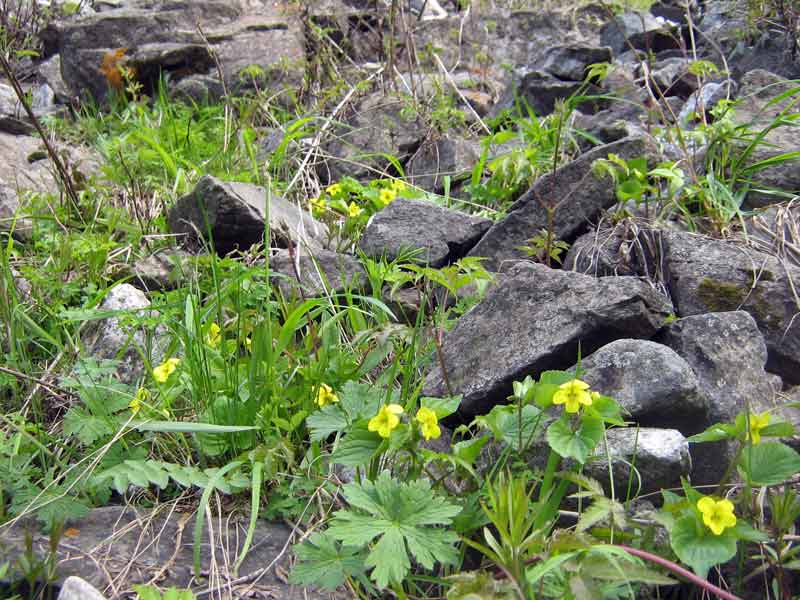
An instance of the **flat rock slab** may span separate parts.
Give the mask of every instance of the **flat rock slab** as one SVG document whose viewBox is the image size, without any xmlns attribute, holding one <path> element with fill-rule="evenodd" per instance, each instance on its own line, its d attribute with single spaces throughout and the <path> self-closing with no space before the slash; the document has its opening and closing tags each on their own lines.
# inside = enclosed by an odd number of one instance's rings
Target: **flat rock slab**
<svg viewBox="0 0 800 600">
<path fill-rule="evenodd" d="M 576 273 L 553 270 L 543 265 L 519 261 L 498 276 L 483 301 L 463 316 L 443 340 L 441 351 L 442 364 L 435 362 L 426 379 L 423 394 L 429 396 L 445 396 L 450 392 L 464 395 L 459 411 L 465 417 L 488 412 L 496 404 L 505 402 L 511 391 L 513 381 L 551 369 L 567 369 L 575 363 L 580 348 L 583 355 L 587 355 L 617 338 L 649 338 L 660 328 L 672 310 L 670 302 L 642 280 L 631 277 L 611 277 L 598 279 Z"/>
<path fill-rule="evenodd" d="M 219 530 L 219 521 L 214 520 L 213 553 L 207 523 L 201 550 L 201 569 L 204 574 L 202 579 L 195 578 L 193 572 L 193 538 L 194 514 L 169 511 L 169 505 L 164 505 L 156 512 L 121 506 L 110 506 L 94 509 L 84 518 L 69 524 L 59 543 L 57 554 L 58 582 L 76 574 L 108 597 L 117 597 L 137 584 L 147 583 L 154 578 L 159 587 L 191 588 L 195 593 L 209 589 L 209 581 L 214 581 L 214 587 L 225 585 L 223 596 L 229 598 L 252 598 L 244 595 L 249 586 L 258 597 L 296 599 L 330 597 L 311 590 L 288 585 L 279 574 L 288 571 L 290 552 L 283 552 L 292 530 L 284 525 L 258 521 L 251 548 L 239 569 L 240 577 L 268 568 L 259 580 L 227 587 L 227 583 L 235 579 L 231 571 L 245 539 L 247 520 L 222 520 L 223 530 Z M 45 556 L 49 549 L 48 535 L 40 533 L 38 523 L 23 521 L 9 529 L 3 530 L 0 548 L 0 562 L 14 561 L 24 552 L 26 530 L 33 535 L 33 549 L 38 556 Z"/>
<path fill-rule="evenodd" d="M 328 230 L 326 225 L 314 219 L 311 215 L 275 193 L 256 185 L 238 182 L 225 182 L 207 174 L 199 180 L 193 191 L 179 199 L 169 211 L 168 220 L 171 232 L 184 235 L 191 240 L 196 240 L 198 235 L 206 236 L 209 229 L 217 252 L 222 255 L 237 249 L 245 252 L 251 245 L 263 242 L 267 220 L 273 240 L 285 247 L 290 243 L 301 248 L 320 248 L 328 240 Z"/>
<path fill-rule="evenodd" d="M 348 290 L 358 293 L 364 290 L 368 282 L 365 269 L 355 256 L 342 254 L 326 250 L 317 250 L 310 255 L 306 253 L 294 256 L 287 250 L 280 250 L 270 258 L 270 268 L 273 274 L 278 274 L 277 283 L 284 296 L 289 297 L 294 295 L 309 297 L 323 296 L 329 293 L 341 293 Z"/>
<path fill-rule="evenodd" d="M 556 206 L 552 226 L 556 239 L 570 241 L 585 231 L 590 222 L 597 219 L 603 210 L 612 206 L 617 202 L 614 184 L 608 179 L 597 176 L 591 171 L 592 163 L 613 153 L 624 159 L 645 156 L 648 148 L 644 138 L 632 136 L 616 142 L 595 148 L 557 170 L 538 179 L 535 184 L 512 205 L 507 216 L 492 226 L 489 230 L 470 252 L 471 256 L 487 257 L 484 267 L 491 270 L 498 270 L 502 261 L 524 259 L 527 255 L 519 248 L 528 244 L 528 240 L 549 227 L 547 206 Z"/>
<path fill-rule="evenodd" d="M 422 249 L 419 260 L 433 267 L 440 267 L 464 256 L 477 241 L 489 228 L 491 221 L 438 206 L 430 202 L 400 198 L 394 201 L 382 210 L 373 216 L 358 243 L 359 247 L 369 258 L 393 260 L 404 250 Z"/>
</svg>

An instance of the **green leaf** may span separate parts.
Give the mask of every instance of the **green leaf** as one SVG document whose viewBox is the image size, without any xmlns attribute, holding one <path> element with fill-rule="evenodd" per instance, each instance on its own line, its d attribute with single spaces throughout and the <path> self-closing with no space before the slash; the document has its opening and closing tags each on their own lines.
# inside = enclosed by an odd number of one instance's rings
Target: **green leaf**
<svg viewBox="0 0 800 600">
<path fill-rule="evenodd" d="M 542 411 L 535 405 L 524 405 L 519 415 L 517 405 L 496 405 L 487 415 L 476 417 L 475 422 L 484 427 L 489 428 L 495 438 L 518 450 L 520 438 L 520 416 L 521 416 L 522 433 L 521 437 L 523 446 L 527 446 L 536 438 L 542 417 Z"/>
<path fill-rule="evenodd" d="M 614 524 L 614 526 L 622 529 L 626 526 L 625 510 L 622 504 L 614 500 L 600 496 L 595 498 L 591 505 L 581 513 L 576 528 L 578 532 L 585 531 L 602 521 L 607 521 Z"/>
<path fill-rule="evenodd" d="M 767 442 L 745 448 L 739 460 L 738 470 L 751 484 L 760 486 L 765 485 L 777 485 L 787 480 L 800 471 L 800 455 L 793 449 L 779 442 Z"/>
<path fill-rule="evenodd" d="M 619 183 L 616 189 L 616 194 L 618 201 L 625 202 L 629 200 L 640 201 L 645 189 L 637 178 L 633 177 Z"/>
<path fill-rule="evenodd" d="M 347 434 L 333 453 L 331 457 L 335 463 L 345 466 L 354 467 L 363 466 L 375 456 L 384 440 L 375 432 L 370 432 L 364 427 L 357 427 Z"/>
<path fill-rule="evenodd" d="M 706 578 L 709 569 L 715 565 L 727 562 L 736 555 L 737 539 L 730 529 L 726 530 L 720 535 L 715 535 L 698 522 L 698 518 L 692 513 L 677 520 L 670 533 L 671 547 L 681 561 L 691 567 L 694 572 L 701 577 Z"/>
<path fill-rule="evenodd" d="M 784 422 L 777 422 L 761 429 L 760 433 L 762 437 L 779 437 L 784 438 L 796 435 L 796 429 L 791 423 L 783 421 Z"/>
<path fill-rule="evenodd" d="M 254 426 L 242 426 L 220 425 L 209 423 L 197 423 L 173 421 L 136 421 L 131 423 L 131 427 L 140 431 L 159 432 L 186 433 L 221 434 L 257 430 L 258 428 Z"/>
<path fill-rule="evenodd" d="M 346 577 L 356 577 L 366 571 L 366 567 L 364 563 L 364 554 L 361 549 L 338 544 L 328 532 L 314 534 L 304 542 L 293 547 L 298 562 L 292 570 L 289 579 L 290 583 L 298 585 L 315 585 L 330 591 L 334 591 L 345 582 Z"/>
<path fill-rule="evenodd" d="M 65 416 L 63 424 L 63 430 L 66 436 L 74 436 L 85 446 L 89 446 L 99 440 L 113 435 L 115 431 L 111 421 L 106 417 L 93 416 L 81 408 L 75 406 L 70 408 Z"/>
<path fill-rule="evenodd" d="M 363 419 L 371 418 L 377 413 L 384 398 L 384 391 L 376 387 L 365 384 L 352 381 L 348 381 L 342 388 L 339 394 L 341 408 L 343 409 L 346 414 L 350 424 Z"/>
<path fill-rule="evenodd" d="M 568 421 L 562 418 L 552 423 L 547 429 L 547 440 L 553 450 L 564 458 L 570 457 L 583 464 L 592 453 L 594 449 L 602 438 L 604 429 L 603 422 L 600 418 L 583 415 L 577 430 L 572 430 Z"/>
<path fill-rule="evenodd" d="M 713 442 L 719 441 L 727 439 L 732 439 L 737 437 L 739 432 L 737 427 L 730 424 L 718 423 L 711 426 L 701 433 L 690 436 L 687 440 L 692 443 Z"/>
<path fill-rule="evenodd" d="M 319 410 L 308 416 L 306 420 L 306 425 L 309 429 L 311 441 L 321 441 L 338 432 L 344 431 L 348 425 L 348 417 L 342 408 L 337 404 L 328 404 Z"/>
<path fill-rule="evenodd" d="M 481 450 L 489 441 L 489 437 L 484 435 L 484 436 L 473 438 L 459 442 L 453 445 L 453 454 L 464 461 L 469 465 L 473 465 Z"/>
<path fill-rule="evenodd" d="M 438 419 L 442 419 L 454 413 L 460 405 L 462 397 L 461 395 L 456 395 L 458 396 L 439 398 L 429 397 L 420 397 L 420 406 L 432 409 L 435 412 Z"/>
<path fill-rule="evenodd" d="M 406 483 L 395 480 L 385 470 L 375 481 L 347 484 L 343 490 L 346 499 L 350 505 L 349 509 L 337 511 L 328 530 L 330 536 L 345 545 L 371 549 L 364 563 L 372 569 L 371 578 L 381 587 L 403 581 L 410 570 L 410 554 L 424 568 L 432 568 L 435 562 L 454 565 L 458 558 L 454 545 L 458 540 L 457 533 L 436 527 L 440 525 L 449 525 L 462 508 L 434 495 L 428 482 L 417 480 Z"/>
</svg>

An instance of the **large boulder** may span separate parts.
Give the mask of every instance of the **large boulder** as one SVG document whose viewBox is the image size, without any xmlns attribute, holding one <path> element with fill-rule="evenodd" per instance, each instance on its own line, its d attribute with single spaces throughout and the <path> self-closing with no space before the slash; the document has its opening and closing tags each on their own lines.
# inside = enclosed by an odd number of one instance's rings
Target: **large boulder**
<svg viewBox="0 0 800 600">
<path fill-rule="evenodd" d="M 387 172 L 393 163 L 386 156 L 402 163 L 407 161 L 425 137 L 426 129 L 421 119 L 413 112 L 408 112 L 408 98 L 398 93 L 375 92 L 368 95 L 356 104 L 343 123 L 335 128 L 334 134 L 323 146 L 328 159 L 319 167 L 320 175 L 325 181 L 336 181 L 344 176 L 359 178 L 374 177 L 375 173 Z"/>
<path fill-rule="evenodd" d="M 270 270 L 276 277 L 278 286 L 284 296 L 314 297 L 343 292 L 347 290 L 360 294 L 368 283 L 366 270 L 355 256 L 319 249 L 311 253 L 300 253 L 281 250 L 270 258 Z"/>
<path fill-rule="evenodd" d="M 548 49 L 544 63 L 543 69 L 561 80 L 570 81 L 583 81 L 588 67 L 594 63 L 611 62 L 612 58 L 611 48 L 584 44 L 558 45 Z"/>
<path fill-rule="evenodd" d="M 198 236 L 205 237 L 210 232 L 216 250 L 221 256 L 237 249 L 244 251 L 254 244 L 262 243 L 267 224 L 273 241 L 284 247 L 291 245 L 303 248 L 318 249 L 329 240 L 327 226 L 316 220 L 308 213 L 275 193 L 256 185 L 237 182 L 225 182 L 207 174 L 199 180 L 193 191 L 179 199 L 168 212 L 168 222 L 172 233 L 182 234 L 190 240 L 197 240 Z"/>
<path fill-rule="evenodd" d="M 454 261 L 464 256 L 488 229 L 491 223 L 488 219 L 472 216 L 425 201 L 400 198 L 392 202 L 382 210 L 373 216 L 358 243 L 359 249 L 369 257 L 378 259 L 384 257 L 389 260 L 397 258 L 403 250 L 422 250 L 419 260 L 433 267 L 439 267 Z"/>
<path fill-rule="evenodd" d="M 708 404 L 708 414 L 706 420 L 698 420 L 697 428 L 702 429 L 719 422 L 733 422 L 736 416 L 747 408 L 756 413 L 773 404 L 778 382 L 763 369 L 767 359 L 767 347 L 755 321 L 745 311 L 700 314 L 680 319 L 668 325 L 659 334 L 658 340 L 671 348 L 690 364 L 698 378 L 700 391 Z M 732 457 L 736 445 L 727 441 L 693 445 L 691 449 L 693 460 L 693 484 L 719 483 L 719 478 Z"/>
<path fill-rule="evenodd" d="M 127 64 L 137 69 L 137 78 L 148 90 L 155 88 L 161 74 L 169 74 L 173 81 L 192 75 L 215 73 L 218 64 L 229 89 L 253 82 L 251 78 L 240 78 L 240 72 L 252 65 L 257 68 L 261 85 L 280 84 L 295 87 L 301 83 L 305 57 L 301 24 L 298 16 L 274 3 L 261 3 L 256 12 L 245 12 L 235 3 L 212 0 L 200 0 L 193 2 L 152 3 L 144 1 L 63 21 L 53 21 L 42 32 L 45 59 L 59 54 L 61 75 L 71 95 L 104 99 L 111 88 L 122 86 L 115 72 L 117 64 Z"/>
<path fill-rule="evenodd" d="M 600 42 L 604 45 L 610 47 L 615 54 L 619 54 L 630 48 L 658 52 L 663 50 L 680 48 L 680 36 L 677 32 L 674 24 L 661 17 L 657 17 L 648 12 L 635 13 L 630 11 L 616 16 L 603 26 L 600 32 Z"/>
<path fill-rule="evenodd" d="M 765 339 L 769 351 L 767 369 L 780 375 L 790 383 L 800 383 L 800 322 L 795 318 L 799 308 L 793 282 L 800 281 L 800 268 L 793 267 L 769 255 L 755 251 L 740 243 L 722 241 L 683 232 L 661 232 L 666 248 L 664 262 L 668 276 L 668 287 L 678 315 L 687 316 L 707 313 L 743 310 L 752 316 Z"/>
<path fill-rule="evenodd" d="M 707 421 L 708 399 L 700 394 L 698 380 L 690 365 L 673 350 L 668 347 L 648 340 L 634 339 L 622 339 L 609 343 L 581 361 L 582 379 L 590 384 L 592 388 L 616 399 L 621 405 L 626 416 L 641 426 L 677 429 L 684 435 L 692 435 L 702 430 Z"/>
<path fill-rule="evenodd" d="M 529 239 L 549 226 L 547 206 L 555 206 L 552 224 L 552 230 L 556 239 L 571 241 L 584 231 L 590 222 L 599 218 L 603 210 L 614 205 L 617 201 L 613 182 L 592 172 L 592 165 L 595 160 L 607 157 L 610 152 L 626 160 L 648 154 L 648 145 L 643 137 L 629 137 L 616 142 L 599 147 L 586 153 L 552 173 L 539 178 L 532 187 L 511 206 L 506 217 L 492 226 L 486 234 L 470 252 L 471 256 L 487 257 L 485 266 L 490 269 L 497 269 L 503 261 L 525 258 L 526 254 L 520 248 L 528 243 Z"/>
<path fill-rule="evenodd" d="M 575 273 L 553 270 L 543 265 L 519 261 L 499 274 L 483 301 L 466 313 L 444 338 L 438 358 L 426 378 L 423 394 L 429 396 L 464 394 L 459 413 L 466 417 L 487 412 L 496 404 L 506 401 L 514 381 L 529 375 L 535 376 L 547 369 L 567 369 L 574 363 L 580 351 L 585 356 L 618 338 L 650 338 L 673 310 L 668 300 L 656 292 L 644 281 L 632 277 L 596 278 Z"/>
<path fill-rule="evenodd" d="M 436 193 L 444 192 L 445 177 L 450 177 L 451 185 L 464 178 L 470 173 L 479 159 L 481 151 L 480 146 L 477 142 L 450 135 L 443 135 L 425 139 L 406 165 L 406 174 L 409 182 L 418 187 Z"/>
</svg>

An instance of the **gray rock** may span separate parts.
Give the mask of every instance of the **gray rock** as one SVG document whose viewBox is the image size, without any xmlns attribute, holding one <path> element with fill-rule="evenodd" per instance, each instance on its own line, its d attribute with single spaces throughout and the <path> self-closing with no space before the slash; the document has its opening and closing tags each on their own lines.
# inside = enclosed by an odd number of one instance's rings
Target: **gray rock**
<svg viewBox="0 0 800 600">
<path fill-rule="evenodd" d="M 281 276 L 276 278 L 279 287 L 284 296 L 314 297 L 340 293 L 349 290 L 360 294 L 368 283 L 366 271 L 356 257 L 320 249 L 311 254 L 305 253 L 295 254 L 297 261 L 293 264 L 292 254 L 287 250 L 280 250 L 270 258 L 270 270 Z"/>
<path fill-rule="evenodd" d="M 236 249 L 246 251 L 251 245 L 262 243 L 268 218 L 273 241 L 285 247 L 290 243 L 303 248 L 319 249 L 328 238 L 327 226 L 317 221 L 307 212 L 287 201 L 277 194 L 257 185 L 237 182 L 225 182 L 207 175 L 199 180 L 193 191 L 178 200 L 167 215 L 171 232 L 185 235 L 191 241 L 197 241 L 198 235 L 206 236 L 210 230 L 216 251 L 222 256 Z M 270 200 L 267 211 L 267 196 Z"/>
<path fill-rule="evenodd" d="M 115 596 L 118 590 L 129 589 L 135 584 L 142 584 L 156 578 L 160 587 L 191 588 L 196 593 L 225 586 L 237 577 L 233 569 L 245 540 L 248 523 L 243 519 L 227 519 L 221 531 L 214 522 L 214 535 L 210 536 L 207 523 L 201 545 L 201 569 L 208 577 L 194 578 L 192 530 L 195 515 L 178 511 L 162 510 L 151 511 L 130 506 L 108 506 L 94 509 L 85 517 L 70 523 L 70 536 L 61 537 L 55 556 L 59 583 L 71 576 L 78 576 L 102 592 Z M 257 580 L 253 592 L 263 597 L 296 600 L 307 598 L 315 600 L 329 599 L 331 595 L 287 584 L 284 573 L 290 569 L 291 552 L 285 552 L 288 540 L 293 534 L 291 528 L 281 523 L 271 523 L 258 519 L 251 547 L 239 568 L 238 576 L 246 576 L 269 567 Z M 0 563 L 9 562 L 13 564 L 24 551 L 26 534 L 32 536 L 34 554 L 42 560 L 49 551 L 48 535 L 39 532 L 35 522 L 22 521 L 3 531 L 3 542 L 0 546 Z"/>
<path fill-rule="evenodd" d="M 664 253 L 660 230 L 640 228 L 636 222 L 626 219 L 612 227 L 604 226 L 578 237 L 568 250 L 563 262 L 563 268 L 598 277 L 613 275 L 624 276 L 643 276 L 655 283 L 663 284 L 664 276 L 657 268 Z"/>
<path fill-rule="evenodd" d="M 764 399 L 771 404 L 775 394 L 774 379 L 763 370 L 768 356 L 766 345 L 753 318 L 745 311 L 700 314 L 683 318 L 664 328 L 657 339 L 674 350 L 691 365 L 698 378 L 700 391 L 706 398 L 709 408 L 707 420 L 697 424 L 700 430 L 715 423 L 730 422 L 749 405 L 757 411 L 756 403 Z M 717 483 L 732 457 L 734 444 L 727 442 L 693 444 L 691 449 L 694 464 L 692 482 L 706 484 Z"/>
<path fill-rule="evenodd" d="M 32 221 L 22 214 L 17 192 L 11 187 L 7 185 L 0 178 L 0 233 L 11 233 L 17 240 L 24 241 L 29 240 L 32 232 Z"/>
<path fill-rule="evenodd" d="M 389 260 L 393 260 L 405 249 L 419 249 L 424 250 L 418 258 L 432 267 L 439 267 L 463 257 L 476 242 L 487 230 L 491 223 L 488 219 L 476 217 L 438 206 L 430 202 L 399 198 L 372 217 L 358 243 L 359 249 L 372 258 L 385 257 Z"/>
<path fill-rule="evenodd" d="M 548 50 L 543 69 L 561 80 L 570 81 L 583 81 L 587 67 L 593 63 L 611 62 L 612 58 L 611 48 L 601 47 L 584 44 L 571 44 L 554 47 Z"/>
<path fill-rule="evenodd" d="M 56 600 L 105 600 L 105 596 L 93 586 L 80 577 L 76 576 L 70 576 L 64 581 Z"/>
<path fill-rule="evenodd" d="M 170 89 L 170 95 L 174 98 L 190 103 L 213 103 L 218 101 L 224 96 L 225 92 L 224 86 L 218 77 L 209 75 L 189 75 L 176 82 Z"/>
<path fill-rule="evenodd" d="M 596 148 L 550 174 L 543 176 L 511 206 L 506 217 L 492 226 L 486 234 L 470 252 L 470 256 L 480 256 L 488 259 L 483 265 L 489 269 L 498 269 L 502 261 L 525 258 L 526 254 L 518 248 L 527 244 L 529 239 L 548 226 L 547 205 L 556 205 L 552 227 L 556 239 L 571 241 L 583 232 L 591 221 L 598 219 L 604 209 L 614 205 L 617 201 L 613 183 L 594 174 L 591 167 L 596 159 L 607 157 L 609 153 L 614 153 L 625 159 L 646 155 L 649 151 L 645 139 L 641 137 L 629 137 L 617 142 Z"/>
<path fill-rule="evenodd" d="M 12 87 L 6 84 L 0 83 L 0 131 L 6 132 L 15 135 L 27 135 L 35 133 L 35 129 Z M 36 105 L 32 101 L 31 106 L 37 117 L 44 114 L 53 106 L 43 107 Z M 43 102 L 42 98 L 39 103 Z"/>
<path fill-rule="evenodd" d="M 144 258 L 136 260 L 132 267 L 133 278 L 132 283 L 146 292 L 171 290 L 179 287 L 192 277 L 191 265 L 192 255 L 180 249 L 174 248 L 161 250 Z"/>
<path fill-rule="evenodd" d="M 722 82 L 714 82 L 706 83 L 703 87 L 692 93 L 685 103 L 678 116 L 679 123 L 686 125 L 691 123 L 694 118 L 693 115 L 698 115 L 703 113 L 710 118 L 710 111 L 721 101 L 732 97 L 735 89 L 735 83 L 729 79 Z"/>
<path fill-rule="evenodd" d="M 444 135 L 423 142 L 419 149 L 414 153 L 406 166 L 406 174 L 410 183 L 423 189 L 437 193 L 444 192 L 444 177 L 449 176 L 451 180 L 451 186 L 458 181 L 469 175 L 480 156 L 481 151 L 480 146 L 477 142 L 449 135 Z"/>
<path fill-rule="evenodd" d="M 697 82 L 696 77 L 688 75 L 689 59 L 676 57 L 663 60 L 655 64 L 650 72 L 651 79 L 661 93 L 668 97 L 675 96 L 681 96 L 686 98 L 697 89 Z"/>
<path fill-rule="evenodd" d="M 768 104 L 774 97 L 795 87 L 791 82 L 768 71 L 757 69 L 746 74 L 742 79 L 734 119 L 737 124 L 747 125 L 752 131 L 759 132 L 770 126 L 772 121 L 781 111 L 788 110 L 789 117 L 796 118 L 796 114 L 800 109 L 797 105 L 791 106 L 792 97 L 779 103 Z M 785 162 L 773 165 L 752 174 L 755 189 L 749 192 L 745 200 L 747 207 L 762 207 L 779 201 L 784 198 L 766 192 L 775 189 L 791 194 L 800 192 L 800 164 L 796 158 Z M 770 130 L 765 136 L 763 142 L 756 147 L 746 162 L 750 165 L 772 158 L 785 153 L 797 152 L 800 148 L 796 127 L 789 125 L 783 125 Z"/>
<path fill-rule="evenodd" d="M 70 91 L 63 79 L 61 72 L 61 62 L 60 55 L 56 54 L 37 66 L 39 74 L 54 92 L 55 100 L 66 105 L 70 100 Z"/>
<path fill-rule="evenodd" d="M 616 399 L 630 418 L 642 427 L 659 427 L 678 430 L 685 435 L 692 435 L 702 430 L 708 414 L 708 399 L 700 394 L 698 379 L 690 365 L 673 350 L 663 345 L 648 340 L 622 339 L 609 343 L 581 361 L 582 379 L 590 384 L 592 388 Z"/>
<path fill-rule="evenodd" d="M 523 102 L 522 109 L 522 115 L 526 114 L 525 104 L 531 108 L 538 117 L 546 116 L 552 113 L 558 100 L 565 99 L 576 93 L 581 87 L 582 83 L 578 81 L 565 81 L 553 76 L 549 73 L 537 70 L 528 70 L 517 80 L 511 83 L 491 111 L 491 116 L 497 116 L 503 111 L 516 109 L 519 102 Z M 596 112 L 609 104 L 603 100 L 595 100 L 581 104 L 581 109 L 585 112 Z M 585 95 L 596 95 L 600 94 L 600 88 L 590 83 Z"/>
<path fill-rule="evenodd" d="M 770 206 L 756 211 L 751 215 L 744 218 L 744 223 L 748 241 L 755 249 L 777 257 L 788 262 L 795 267 L 800 267 L 800 231 L 797 226 L 800 221 L 800 202 L 793 201 L 783 204 Z"/>
<path fill-rule="evenodd" d="M 408 98 L 398 94 L 386 94 L 376 91 L 360 101 L 344 125 L 337 127 L 335 133 L 324 146 L 328 159 L 319 167 L 322 180 L 337 181 L 344 176 L 359 178 L 374 177 L 390 168 L 390 162 L 384 157 L 389 154 L 402 163 L 408 160 L 428 131 L 419 117 L 404 112 L 408 107 Z"/>
<path fill-rule="evenodd" d="M 661 0 L 656 2 L 650 7 L 650 11 L 654 16 L 663 18 L 678 24 L 683 25 L 687 25 L 687 13 L 686 15 L 687 4 L 694 23 L 698 22 L 700 14 L 700 6 L 696 0 L 690 0 L 688 3 L 683 0 Z"/>
<path fill-rule="evenodd" d="M 120 381 L 134 386 L 144 373 L 144 364 L 140 353 L 150 350 L 154 353 L 158 352 L 148 338 L 157 334 L 149 335 L 145 328 L 126 325 L 122 316 L 115 316 L 91 322 L 82 339 L 85 347 L 86 354 L 98 359 L 118 359 L 117 374 Z M 123 311 L 128 315 L 142 316 L 153 315 L 154 311 L 150 310 L 150 302 L 142 291 L 124 282 L 111 289 L 99 307 L 100 311 Z M 158 364 L 160 357 L 151 356 L 151 363 Z"/>
<path fill-rule="evenodd" d="M 679 317 L 715 312 L 744 310 L 753 317 L 766 341 L 769 354 L 767 368 L 791 383 L 800 383 L 800 323 L 796 318 L 798 307 L 792 282 L 800 281 L 800 268 L 790 266 L 769 255 L 755 251 L 742 244 L 717 240 L 682 232 L 662 232 L 662 238 L 666 244 L 665 266 L 668 273 L 668 286 Z"/>
<path fill-rule="evenodd" d="M 630 12 L 615 16 L 610 22 L 604 25 L 600 31 L 600 43 L 611 48 L 615 55 L 623 52 L 630 47 L 639 50 L 650 50 L 657 52 L 668 49 L 679 48 L 679 36 L 675 31 L 674 25 L 662 18 L 656 17 L 649 13 L 638 13 Z"/>
<path fill-rule="evenodd" d="M 668 300 L 657 293 L 643 281 L 629 277 L 595 278 L 570 272 L 551 270 L 543 265 L 519 261 L 498 276 L 483 301 L 463 316 L 442 341 L 441 363 L 435 362 L 426 378 L 423 394 L 429 396 L 445 396 L 450 392 L 464 395 L 460 410 L 463 417 L 488 412 L 493 405 L 505 401 L 511 390 L 512 382 L 548 369 L 566 369 L 576 361 L 579 345 L 584 356 L 618 338 L 648 338 L 656 332 L 672 309 Z"/>
<path fill-rule="evenodd" d="M 656 492 L 662 489 L 681 487 L 681 477 L 687 477 L 693 469 L 687 439 L 678 431 L 673 429 L 628 427 L 609 429 L 606 434 L 608 454 L 603 443 L 598 446 L 595 457 L 587 461 L 585 468 L 587 474 L 597 480 L 610 492 L 608 458 L 611 458 L 615 497 L 623 501 L 628 499 L 628 485 L 631 481 L 630 497 Z"/>
<path fill-rule="evenodd" d="M 238 3 L 199 0 L 195 2 L 157 3 L 137 3 L 131 7 L 124 6 L 49 24 L 41 33 L 45 59 L 59 53 L 61 57 L 61 73 L 71 95 L 90 96 L 101 101 L 108 95 L 109 83 L 98 71 L 108 54 L 119 49 L 127 49 L 125 60 L 138 60 L 147 68 L 136 77 L 148 90 L 154 89 L 161 72 L 170 73 L 174 80 L 193 74 L 204 74 L 212 68 L 206 48 L 207 43 L 216 56 L 229 88 L 240 85 L 239 73 L 247 66 L 256 65 L 270 83 L 282 83 L 294 89 L 302 76 L 305 57 L 301 24 L 297 17 L 273 3 L 260 3 L 256 11 L 246 14 Z"/>
</svg>

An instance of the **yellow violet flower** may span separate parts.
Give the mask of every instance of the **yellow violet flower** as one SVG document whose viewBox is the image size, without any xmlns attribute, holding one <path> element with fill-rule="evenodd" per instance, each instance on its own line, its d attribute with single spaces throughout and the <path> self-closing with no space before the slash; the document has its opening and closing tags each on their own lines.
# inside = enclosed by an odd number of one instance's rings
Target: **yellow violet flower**
<svg viewBox="0 0 800 600">
<path fill-rule="evenodd" d="M 131 410 L 134 415 L 138 413 L 141 408 L 142 404 L 146 402 L 149 398 L 150 394 L 148 390 L 144 388 L 139 388 L 136 393 L 134 397 L 131 401 L 128 406 Z"/>
<path fill-rule="evenodd" d="M 324 383 L 322 383 L 318 389 L 317 392 L 315 401 L 318 405 L 321 408 L 330 403 L 334 403 L 339 402 L 338 396 L 334 392 L 331 387 Z"/>
<path fill-rule="evenodd" d="M 377 431 L 380 436 L 384 438 L 390 437 L 391 431 L 399 425 L 400 421 L 399 417 L 404 411 L 403 407 L 397 404 L 389 404 L 381 407 L 379 413 L 368 422 L 368 430 L 373 432 Z"/>
<path fill-rule="evenodd" d="M 725 529 L 735 526 L 737 521 L 734 512 L 734 507 L 732 502 L 725 499 L 717 501 L 706 495 L 697 502 L 697 507 L 702 514 L 704 524 L 716 535 L 721 535 Z"/>
<path fill-rule="evenodd" d="M 393 180 L 391 184 L 390 184 L 392 189 L 394 190 L 395 194 L 399 194 L 401 193 L 406 189 L 406 185 L 403 181 L 399 180 Z"/>
<path fill-rule="evenodd" d="M 396 192 L 392 189 L 383 188 L 379 192 L 379 201 L 381 205 L 385 206 L 392 202 L 396 197 Z"/>
<path fill-rule="evenodd" d="M 177 358 L 171 358 L 152 370 L 153 376 L 158 383 L 165 383 L 169 377 L 176 369 L 181 360 Z"/>
<path fill-rule="evenodd" d="M 347 208 L 348 215 L 351 217 L 358 217 L 364 210 L 358 206 L 355 202 L 351 202 Z"/>
<path fill-rule="evenodd" d="M 759 415 L 753 414 L 749 415 L 749 426 L 748 439 L 755 445 L 759 444 L 761 440 L 761 430 L 769 425 L 770 415 L 767 411 Z"/>
<path fill-rule="evenodd" d="M 588 406 L 592 404 L 593 399 L 591 394 L 588 390 L 590 386 L 586 383 L 578 379 L 574 379 L 570 381 L 560 385 L 553 397 L 553 404 L 565 404 L 566 413 L 575 413 L 579 411 L 582 404 Z"/>
<path fill-rule="evenodd" d="M 206 344 L 212 348 L 217 348 L 220 343 L 222 338 L 221 333 L 221 329 L 217 323 L 213 322 L 210 326 L 208 331 L 206 335 Z"/>
<path fill-rule="evenodd" d="M 332 196 L 334 196 L 338 194 L 342 191 L 342 187 L 341 184 L 337 183 L 331 185 L 326 188 L 326 193 Z"/>
<path fill-rule="evenodd" d="M 311 203 L 312 208 L 318 211 L 322 211 L 326 209 L 327 205 L 327 199 L 319 197 L 315 197 L 310 200 L 310 205 Z"/>
<path fill-rule="evenodd" d="M 420 425 L 420 427 L 423 437 L 427 440 L 439 438 L 441 434 L 441 430 L 438 424 L 438 419 L 436 413 L 432 409 L 425 407 L 421 407 L 418 411 L 415 418 Z"/>
</svg>

